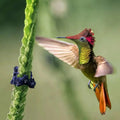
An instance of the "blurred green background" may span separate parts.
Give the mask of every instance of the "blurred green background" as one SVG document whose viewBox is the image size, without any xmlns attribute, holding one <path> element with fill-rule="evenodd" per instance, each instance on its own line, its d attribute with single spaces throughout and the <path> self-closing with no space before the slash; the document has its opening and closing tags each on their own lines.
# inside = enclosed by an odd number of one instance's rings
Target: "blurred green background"
<svg viewBox="0 0 120 120">
<path fill-rule="evenodd" d="M 118 0 L 65 0 L 39 0 L 39 9 L 37 14 L 38 16 L 36 32 L 36 36 L 40 36 L 56 38 L 54 37 L 59 36 L 64 36 L 73 35 L 79 32 L 85 28 L 92 28 L 95 34 L 96 40 L 94 49 L 96 55 L 102 55 L 110 61 L 114 67 L 115 71 L 113 75 L 108 75 L 108 87 L 112 105 L 112 110 L 107 109 L 106 114 L 102 116 L 99 112 L 99 105 L 93 91 L 88 89 L 87 84 L 88 80 L 80 71 L 73 68 L 64 63 L 57 59 L 41 48 L 35 43 L 33 55 L 33 74 L 35 79 L 37 83 L 35 89 L 29 89 L 26 103 L 24 120 L 104 120 L 120 120 L 120 96 L 119 92 L 120 88 L 120 76 L 119 72 L 120 50 L 120 42 L 119 38 L 120 32 L 120 1 Z M 0 120 L 4 120 L 9 110 L 9 106 L 11 102 L 11 93 L 13 86 L 9 84 L 12 77 L 13 67 L 18 64 L 19 50 L 21 45 L 21 41 L 23 34 L 24 20 L 24 16 L 25 0 L 16 0 L 12 1 L 6 0 L 1 0 L 0 3 Z"/>
</svg>

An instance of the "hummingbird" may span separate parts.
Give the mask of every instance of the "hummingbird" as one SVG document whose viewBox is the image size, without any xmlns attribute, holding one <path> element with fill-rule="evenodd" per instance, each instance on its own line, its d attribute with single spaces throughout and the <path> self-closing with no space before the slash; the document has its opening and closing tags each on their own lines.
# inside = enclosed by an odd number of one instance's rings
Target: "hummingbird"
<svg viewBox="0 0 120 120">
<path fill-rule="evenodd" d="M 41 47 L 42 47 L 50 53 L 61 60 L 69 65 L 70 65 L 75 68 L 80 69 L 83 74 L 90 80 L 88 84 L 89 87 L 93 87 L 97 98 L 99 102 L 99 109 L 101 114 L 105 114 L 106 110 L 106 108 L 107 106 L 110 110 L 111 108 L 111 103 L 108 92 L 107 85 L 107 81 L 106 76 L 107 74 L 111 74 L 113 73 L 113 69 L 111 65 L 104 57 L 100 56 L 95 56 L 93 49 L 95 41 L 95 39 L 93 31 L 90 29 L 85 28 L 83 31 L 76 35 L 63 37 L 56 37 L 59 38 L 63 38 L 71 40 L 74 43 L 70 43 L 54 39 L 47 38 L 43 37 L 36 37 L 36 40 Z"/>
</svg>

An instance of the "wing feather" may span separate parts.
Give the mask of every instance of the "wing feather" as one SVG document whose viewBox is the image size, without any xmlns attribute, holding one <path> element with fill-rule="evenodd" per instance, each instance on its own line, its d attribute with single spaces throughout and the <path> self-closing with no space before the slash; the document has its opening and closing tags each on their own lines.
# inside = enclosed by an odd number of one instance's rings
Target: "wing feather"
<svg viewBox="0 0 120 120">
<path fill-rule="evenodd" d="M 108 74 L 112 74 L 113 72 L 113 68 L 109 62 L 103 57 L 102 56 L 99 56 L 95 57 L 95 60 L 97 64 L 97 69 L 96 70 L 95 77 L 97 77 L 104 76 Z"/>
<path fill-rule="evenodd" d="M 61 60 L 70 65 L 73 67 L 76 67 L 79 62 L 79 51 L 77 45 L 75 45 L 71 43 L 63 42 L 64 41 L 55 40 L 47 38 L 41 37 L 36 37 L 36 41 L 37 40 L 39 45 L 41 46 L 49 52 Z"/>
</svg>

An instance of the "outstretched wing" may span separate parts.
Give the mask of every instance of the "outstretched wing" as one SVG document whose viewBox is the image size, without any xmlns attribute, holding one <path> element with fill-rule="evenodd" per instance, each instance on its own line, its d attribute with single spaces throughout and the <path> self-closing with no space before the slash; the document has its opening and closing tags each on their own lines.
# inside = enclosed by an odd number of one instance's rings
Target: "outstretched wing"
<svg viewBox="0 0 120 120">
<path fill-rule="evenodd" d="M 113 68 L 109 62 L 103 57 L 102 56 L 98 56 L 94 58 L 97 64 L 97 69 L 96 70 L 95 77 L 97 77 L 104 76 L 108 74 L 112 74 L 113 72 Z"/>
<path fill-rule="evenodd" d="M 55 56 L 66 63 L 72 66 L 72 67 L 76 67 L 76 66 L 79 62 L 79 51 L 77 45 L 75 45 L 71 43 L 63 42 L 64 41 L 55 40 L 47 38 L 41 37 L 36 37 L 36 40 L 40 46 L 41 46 Z"/>
</svg>

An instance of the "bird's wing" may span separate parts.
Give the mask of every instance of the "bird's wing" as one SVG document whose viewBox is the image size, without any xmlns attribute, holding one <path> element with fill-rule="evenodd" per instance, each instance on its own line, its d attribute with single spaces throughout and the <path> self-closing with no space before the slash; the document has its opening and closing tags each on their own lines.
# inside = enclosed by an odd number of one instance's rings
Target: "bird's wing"
<svg viewBox="0 0 120 120">
<path fill-rule="evenodd" d="M 55 40 L 47 38 L 41 37 L 36 37 L 36 40 L 40 46 L 41 46 L 55 56 L 66 63 L 72 66 L 72 67 L 76 67 L 76 66 L 79 62 L 79 50 L 77 46 L 78 45 L 71 44 L 73 43 L 62 42 L 64 41 Z"/>
<path fill-rule="evenodd" d="M 94 57 L 95 60 L 97 64 L 97 69 L 96 70 L 95 77 L 97 77 L 104 76 L 108 74 L 112 74 L 113 72 L 113 68 L 109 62 L 103 57 L 102 56 L 101 56 Z"/>
</svg>

